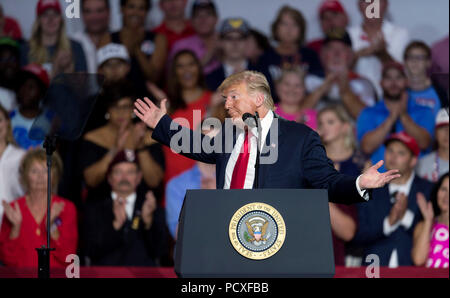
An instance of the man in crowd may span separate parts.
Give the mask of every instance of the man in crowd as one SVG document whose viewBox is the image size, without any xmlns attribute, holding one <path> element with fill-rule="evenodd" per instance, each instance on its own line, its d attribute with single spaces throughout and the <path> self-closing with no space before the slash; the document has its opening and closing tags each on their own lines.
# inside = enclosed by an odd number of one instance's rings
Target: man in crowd
<svg viewBox="0 0 450 298">
<path fill-rule="evenodd" d="M 425 152 L 430 147 L 433 135 L 434 123 L 434 118 L 431 109 L 415 104 L 408 95 L 407 90 L 407 79 L 402 65 L 395 62 L 386 64 L 382 72 L 382 76 L 381 85 L 383 89 L 383 99 L 374 106 L 364 109 L 361 113 L 357 121 L 357 138 L 360 143 L 361 149 L 364 153 L 371 156 L 372 164 L 383 158 L 385 148 L 383 144 L 386 139 L 391 133 L 404 131 L 416 140 L 420 150 Z"/>
<path fill-rule="evenodd" d="M 336 30 L 336 29 L 345 30 L 348 25 L 349 21 L 348 16 L 344 8 L 340 2 L 336 0 L 326 0 L 322 2 L 319 8 L 319 20 L 323 35 L 326 36 L 330 32 Z M 318 54 L 320 54 L 323 43 L 325 39 L 324 38 L 320 38 L 309 43 L 307 46 L 312 49 Z"/>
<path fill-rule="evenodd" d="M 329 104 L 341 102 L 352 117 L 356 119 L 364 108 L 375 105 L 377 98 L 376 92 L 370 81 L 353 72 L 351 69 L 352 60 L 354 55 L 352 48 L 352 43 L 348 33 L 344 30 L 337 29 L 329 31 L 321 47 L 321 61 L 325 71 L 326 77 L 324 78 L 312 75 L 308 75 L 305 80 L 306 88 L 310 94 L 307 98 L 308 103 L 304 103 L 309 107 L 319 109 Z"/>
<path fill-rule="evenodd" d="M 91 73 L 95 73 L 97 69 L 96 53 L 98 48 L 101 46 L 101 41 L 107 37 L 109 33 L 109 27 L 110 13 L 109 0 L 83 0 L 81 3 L 82 16 L 83 16 L 84 31 L 80 31 L 74 34 L 73 39 L 79 42 L 82 46 L 86 57 L 88 70 Z"/>
<path fill-rule="evenodd" d="M 233 74 L 248 70 L 256 70 L 256 66 L 251 64 L 246 57 L 246 46 L 250 28 L 247 22 L 241 18 L 229 18 L 224 20 L 220 29 L 220 41 L 223 55 L 222 62 L 216 70 L 209 74 L 206 78 L 206 84 L 210 90 L 214 91 L 218 88 L 225 78 Z"/>
<path fill-rule="evenodd" d="M 412 266 L 411 252 L 412 246 L 412 236 L 415 226 L 421 219 L 421 213 L 416 201 L 418 193 L 422 193 L 429 200 L 432 187 L 431 183 L 417 176 L 414 171 L 420 150 L 414 138 L 402 132 L 390 136 L 385 143 L 386 148 L 385 155 L 386 169 L 400 169 L 401 176 L 382 188 L 373 190 L 372 195 L 374 199 L 366 204 L 358 204 L 358 211 L 359 225 L 354 241 L 365 245 L 365 255 L 375 254 L 379 257 L 381 266 L 388 266 L 392 268 L 400 266 Z"/>
<path fill-rule="evenodd" d="M 163 209 L 159 208 L 152 192 L 143 193 L 137 192 L 137 187 L 141 181 L 142 175 L 135 152 L 131 150 L 125 150 L 118 153 L 108 167 L 108 182 L 111 188 L 110 196 L 95 202 L 91 202 L 86 205 L 84 222 L 85 238 L 85 253 L 92 265 L 115 266 L 157 266 L 159 257 L 163 255 L 166 242 L 165 217 Z"/>
<path fill-rule="evenodd" d="M 408 89 L 411 99 L 418 105 L 427 107 L 431 109 L 434 116 L 436 116 L 443 103 L 447 101 L 445 91 L 441 90 L 439 86 L 434 86 L 429 74 L 429 72 L 432 63 L 431 50 L 423 41 L 412 41 L 407 47 L 404 54 L 404 63 L 406 72 L 408 79 Z"/>
<path fill-rule="evenodd" d="M 17 107 L 16 95 L 15 92 L 18 82 L 18 75 L 20 68 L 20 62 L 19 64 L 20 55 L 19 44 L 14 40 L 10 38 L 6 37 L 0 37 L 0 103 L 7 111 L 11 111 Z"/>
<path fill-rule="evenodd" d="M 112 86 L 126 80 L 131 68 L 130 63 L 130 58 L 127 50 L 125 46 L 121 44 L 109 43 L 99 49 L 96 53 L 97 73 L 104 76 L 104 84 L 103 89 L 106 90 L 111 86 Z M 105 124 L 104 114 L 105 116 L 108 104 L 107 99 L 103 96 L 99 96 L 96 102 L 85 126 L 85 132 L 95 129 Z M 130 80 L 129 83 L 136 91 L 136 87 Z"/>
<path fill-rule="evenodd" d="M 100 48 L 96 53 L 96 65 L 98 73 L 103 75 L 105 79 L 105 84 L 113 84 L 126 78 L 130 70 L 130 58 L 127 49 L 124 45 L 120 44 L 110 43 Z"/>
<path fill-rule="evenodd" d="M 212 0 L 197 0 L 193 3 L 191 15 L 192 13 L 191 21 L 196 34 L 194 35 L 177 41 L 174 45 L 169 56 L 169 61 L 173 58 L 177 52 L 184 49 L 188 49 L 194 52 L 200 60 L 203 67 L 203 73 L 206 75 L 210 73 L 219 67 L 218 52 L 220 43 L 219 42 L 218 34 L 216 32 L 216 26 L 218 19 L 216 7 Z"/>
<path fill-rule="evenodd" d="M 361 25 L 352 27 L 348 30 L 353 44 L 353 48 L 356 54 L 355 59 L 356 64 L 355 71 L 360 74 L 366 77 L 370 80 L 377 90 L 378 95 L 381 95 L 382 90 L 380 84 L 380 76 L 383 64 L 390 61 L 394 61 L 401 62 L 404 51 L 409 41 L 409 34 L 407 30 L 397 26 L 386 19 L 386 16 L 388 8 L 389 0 L 379 0 L 379 17 L 374 17 L 368 13 L 368 8 L 371 3 L 368 3 L 364 0 L 358 0 L 359 9 L 364 22 Z"/>
<path fill-rule="evenodd" d="M 197 189 L 216 189 L 215 169 L 215 165 L 205 164 L 207 163 L 197 162 L 194 167 L 171 179 L 166 186 L 166 218 L 169 231 L 173 239 L 177 240 L 177 229 L 179 216 L 182 208 L 184 199 L 186 194 L 186 190 Z"/>
<path fill-rule="evenodd" d="M 185 19 L 185 11 L 187 3 L 187 0 L 159 0 L 159 7 L 162 11 L 164 16 L 161 24 L 153 30 L 156 33 L 162 34 L 166 37 L 168 44 L 168 51 L 169 53 L 175 43 L 179 40 L 184 38 L 189 37 L 195 34 L 195 32 L 190 22 Z"/>
<path fill-rule="evenodd" d="M 49 77 L 45 69 L 41 65 L 35 64 L 30 64 L 22 68 L 18 79 L 19 83 L 17 89 L 17 99 L 18 107 L 12 111 L 10 116 L 14 139 L 21 148 L 26 149 L 34 148 L 42 144 L 42 140 L 34 140 L 28 137 L 28 133 L 32 126 L 34 121 L 41 111 L 40 104 L 45 95 L 50 83 Z"/>
</svg>

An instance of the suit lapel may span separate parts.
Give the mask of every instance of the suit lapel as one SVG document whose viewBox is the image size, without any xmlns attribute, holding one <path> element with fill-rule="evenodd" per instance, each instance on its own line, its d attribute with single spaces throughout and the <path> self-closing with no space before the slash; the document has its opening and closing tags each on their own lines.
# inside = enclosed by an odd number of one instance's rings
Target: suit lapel
<svg viewBox="0 0 450 298">
<path fill-rule="evenodd" d="M 262 147 L 262 151 L 259 159 L 270 156 L 270 150 L 277 149 L 279 154 L 280 146 L 283 140 L 281 137 L 283 133 L 284 124 L 283 119 L 273 112 L 274 117 L 272 122 L 271 127 L 268 132 L 264 143 Z M 259 174 L 259 188 L 263 188 L 266 184 L 267 171 L 269 170 L 269 164 L 260 163 Z M 271 138 L 271 134 L 276 130 L 278 131 L 278 135 L 277 139 L 273 140 Z"/>
</svg>

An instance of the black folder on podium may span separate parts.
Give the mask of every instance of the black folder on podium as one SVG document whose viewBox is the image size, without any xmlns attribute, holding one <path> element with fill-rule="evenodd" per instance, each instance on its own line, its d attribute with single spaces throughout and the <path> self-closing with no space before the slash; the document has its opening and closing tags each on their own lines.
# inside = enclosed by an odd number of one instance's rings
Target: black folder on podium
<svg viewBox="0 0 450 298">
<path fill-rule="evenodd" d="M 327 190 L 309 189 L 253 189 L 251 190 L 187 190 L 179 221 L 179 227 L 175 253 L 175 271 L 179 277 L 188 278 L 264 278 L 333 277 L 335 272 Z M 271 248 L 265 252 L 277 250 L 271 257 L 260 259 L 253 259 L 238 251 L 235 247 L 239 246 L 241 252 L 250 249 L 257 252 L 249 255 L 256 255 L 261 248 L 268 245 L 278 232 L 284 233 L 284 241 L 281 246 L 274 240 Z M 259 213 L 243 206 L 271 206 L 277 215 L 268 219 L 260 218 Z M 274 227 L 269 233 L 263 222 L 268 221 L 274 223 L 281 217 L 284 221 L 284 226 L 278 231 Z M 261 244 L 252 248 L 250 243 Z"/>
</svg>

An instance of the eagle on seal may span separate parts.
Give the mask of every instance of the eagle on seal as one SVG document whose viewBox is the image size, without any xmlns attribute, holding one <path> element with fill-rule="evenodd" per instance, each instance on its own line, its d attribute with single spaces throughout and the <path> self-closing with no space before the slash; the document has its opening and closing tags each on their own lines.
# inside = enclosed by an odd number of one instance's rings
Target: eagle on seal
<svg viewBox="0 0 450 298">
<path fill-rule="evenodd" d="M 269 222 L 267 221 L 264 223 L 262 227 L 258 225 L 256 225 L 252 226 L 247 220 L 245 223 L 247 227 L 247 229 L 249 233 L 252 238 L 249 240 L 247 241 L 252 242 L 257 241 L 255 242 L 266 241 L 267 239 L 263 237 L 265 236 L 268 225 Z"/>
</svg>

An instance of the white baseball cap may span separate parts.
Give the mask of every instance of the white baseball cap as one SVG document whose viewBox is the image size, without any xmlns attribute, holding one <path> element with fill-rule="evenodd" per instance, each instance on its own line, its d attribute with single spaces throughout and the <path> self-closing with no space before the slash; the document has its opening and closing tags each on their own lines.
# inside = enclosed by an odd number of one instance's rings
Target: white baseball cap
<svg viewBox="0 0 450 298">
<path fill-rule="evenodd" d="M 437 128 L 444 125 L 448 125 L 449 123 L 449 112 L 448 108 L 441 108 L 438 113 L 436 117 L 435 127 Z"/>
<path fill-rule="evenodd" d="M 114 59 L 113 58 L 125 60 L 126 62 L 130 62 L 130 58 L 126 47 L 121 44 L 111 43 L 110 43 L 100 48 L 97 52 L 97 67 L 99 67 L 105 62 L 110 59 Z"/>
</svg>

